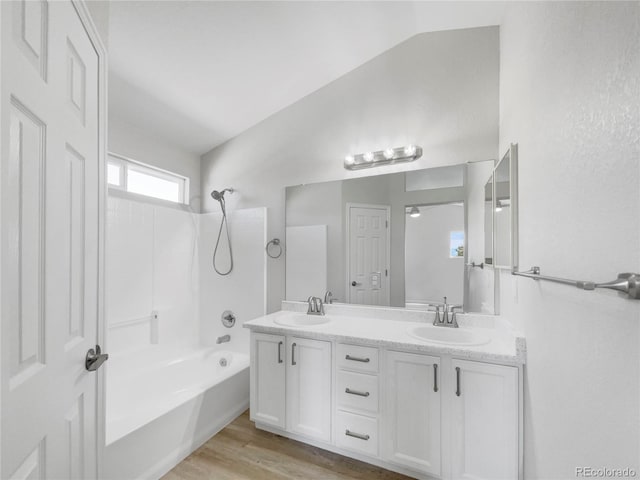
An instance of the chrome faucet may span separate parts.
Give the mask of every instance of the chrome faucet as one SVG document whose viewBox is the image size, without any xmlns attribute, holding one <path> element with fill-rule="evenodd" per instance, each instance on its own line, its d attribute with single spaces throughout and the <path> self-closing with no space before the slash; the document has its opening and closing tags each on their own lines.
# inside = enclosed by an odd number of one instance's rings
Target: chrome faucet
<svg viewBox="0 0 640 480">
<path fill-rule="evenodd" d="M 324 299 L 324 304 L 332 304 L 333 302 L 333 295 L 331 291 L 327 291 L 325 294 Z"/>
<path fill-rule="evenodd" d="M 231 337 L 227 334 L 228 335 L 221 336 L 217 338 L 216 343 L 217 344 L 225 343 L 230 342 Z"/>
<path fill-rule="evenodd" d="M 435 317 L 433 323 L 434 326 L 441 326 L 455 328 L 459 328 L 457 321 L 455 309 L 462 309 L 462 305 L 451 305 L 447 303 L 447 297 L 444 297 L 444 303 L 440 304 L 428 304 L 429 307 L 435 307 Z M 440 316 L 440 310 L 441 306 L 443 310 L 442 316 Z"/>
<path fill-rule="evenodd" d="M 325 315 L 324 308 L 323 300 L 317 297 L 311 296 L 308 299 L 308 308 L 307 315 Z"/>
</svg>

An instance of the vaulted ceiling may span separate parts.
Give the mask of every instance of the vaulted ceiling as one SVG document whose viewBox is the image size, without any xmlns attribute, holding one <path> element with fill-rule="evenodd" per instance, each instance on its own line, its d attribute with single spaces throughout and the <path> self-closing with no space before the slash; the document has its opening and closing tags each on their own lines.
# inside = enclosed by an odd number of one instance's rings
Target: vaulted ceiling
<svg viewBox="0 0 640 480">
<path fill-rule="evenodd" d="M 186 150 L 201 154 L 222 143 L 352 70 L 374 57 L 418 33 L 499 24 L 504 6 L 502 2 L 356 2 L 300 1 L 296 2 L 138 1 L 109 2 L 109 31 L 108 40 L 110 75 L 110 116 L 144 128 Z"/>
</svg>

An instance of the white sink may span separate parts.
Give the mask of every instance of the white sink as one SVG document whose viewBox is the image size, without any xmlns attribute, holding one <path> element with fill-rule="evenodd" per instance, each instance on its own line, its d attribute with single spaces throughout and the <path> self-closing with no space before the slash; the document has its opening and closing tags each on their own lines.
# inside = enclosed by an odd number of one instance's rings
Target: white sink
<svg viewBox="0 0 640 480">
<path fill-rule="evenodd" d="M 325 316 L 318 315 L 294 314 L 281 315 L 274 319 L 274 323 L 281 325 L 288 326 L 312 326 L 326 324 L 330 322 L 330 319 Z"/>
<path fill-rule="evenodd" d="M 425 326 L 415 326 L 408 329 L 407 333 L 411 336 L 420 340 L 432 343 L 454 345 L 474 346 L 487 344 L 491 341 L 490 337 L 479 332 L 461 328 L 438 327 L 436 326 L 429 325 Z"/>
</svg>

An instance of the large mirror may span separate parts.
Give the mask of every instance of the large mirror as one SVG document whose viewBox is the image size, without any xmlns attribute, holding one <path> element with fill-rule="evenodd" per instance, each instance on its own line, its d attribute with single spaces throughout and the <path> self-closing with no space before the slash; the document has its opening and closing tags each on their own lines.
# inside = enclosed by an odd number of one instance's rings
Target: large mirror
<svg viewBox="0 0 640 480">
<path fill-rule="evenodd" d="M 494 161 L 487 161 L 406 172 L 379 175 L 338 181 L 293 186 L 286 188 L 286 300 L 305 301 L 310 295 L 323 296 L 329 291 L 333 302 L 426 309 L 428 303 L 442 302 L 446 296 L 448 303 L 462 305 L 465 311 L 493 313 L 493 276 L 470 265 L 482 265 L 485 256 L 485 185 L 493 169 Z"/>
<path fill-rule="evenodd" d="M 517 268 L 517 247 L 518 243 L 517 230 L 517 145 L 512 144 L 495 168 L 494 175 L 494 213 L 493 217 L 494 255 L 494 263 L 496 268 L 503 269 L 512 269 Z"/>
</svg>

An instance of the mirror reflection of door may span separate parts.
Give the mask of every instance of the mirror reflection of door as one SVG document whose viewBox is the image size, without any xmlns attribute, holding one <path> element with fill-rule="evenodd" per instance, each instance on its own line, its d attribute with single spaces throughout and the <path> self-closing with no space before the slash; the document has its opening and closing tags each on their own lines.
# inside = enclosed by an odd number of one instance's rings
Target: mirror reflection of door
<svg viewBox="0 0 640 480">
<path fill-rule="evenodd" d="M 441 303 L 446 295 L 448 304 L 462 304 L 464 288 L 464 250 L 465 246 L 464 223 L 464 204 L 460 202 L 435 205 L 423 205 L 406 207 L 405 248 L 405 288 L 406 304 L 408 308 L 424 307 L 428 303 Z"/>
<path fill-rule="evenodd" d="M 389 270 L 389 224 L 390 206 L 351 204 L 347 205 L 348 213 L 348 238 L 347 265 L 349 265 L 347 290 L 349 303 L 369 305 L 390 305 Z"/>
</svg>

